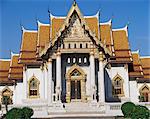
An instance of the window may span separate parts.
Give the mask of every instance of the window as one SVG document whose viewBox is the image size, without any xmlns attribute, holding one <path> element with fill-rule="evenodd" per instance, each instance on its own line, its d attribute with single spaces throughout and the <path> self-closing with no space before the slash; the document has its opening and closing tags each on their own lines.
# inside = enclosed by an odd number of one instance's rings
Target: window
<svg viewBox="0 0 150 119">
<path fill-rule="evenodd" d="M 81 58 L 79 58 L 79 63 L 81 63 Z"/>
<path fill-rule="evenodd" d="M 82 48 L 82 44 L 80 44 L 80 48 Z"/>
<path fill-rule="evenodd" d="M 87 61 L 87 58 L 85 56 L 84 58 L 84 63 L 88 62 Z"/>
<path fill-rule="evenodd" d="M 65 48 L 65 44 L 63 44 L 63 50 Z"/>
<path fill-rule="evenodd" d="M 69 64 L 71 62 L 69 57 L 67 61 Z"/>
<path fill-rule="evenodd" d="M 139 98 L 140 102 L 150 102 L 150 98 L 149 97 L 150 93 L 150 89 L 149 89 L 148 85 L 144 84 L 140 89 L 140 97 Z"/>
<path fill-rule="evenodd" d="M 10 104 L 14 103 L 12 102 L 12 98 L 13 92 L 9 89 L 10 88 L 6 86 L 3 90 L 2 93 L 2 104 L 7 104 L 5 103 Z"/>
<path fill-rule="evenodd" d="M 86 48 L 88 48 L 88 44 L 86 42 Z"/>
<path fill-rule="evenodd" d="M 69 43 L 68 46 L 69 50 L 71 47 L 71 45 Z"/>
<path fill-rule="evenodd" d="M 38 79 L 37 79 L 33 76 L 29 81 L 29 97 L 36 97 L 34 98 L 39 97 L 39 83 Z"/>
<path fill-rule="evenodd" d="M 76 58 L 73 58 L 73 63 L 77 62 L 76 61 Z"/>
<path fill-rule="evenodd" d="M 123 91 L 123 80 L 118 74 L 113 80 L 112 84 L 113 86 L 113 96 L 115 96 L 119 97 L 124 96 Z"/>
<path fill-rule="evenodd" d="M 76 48 L 76 44 L 74 44 L 74 48 Z"/>
</svg>

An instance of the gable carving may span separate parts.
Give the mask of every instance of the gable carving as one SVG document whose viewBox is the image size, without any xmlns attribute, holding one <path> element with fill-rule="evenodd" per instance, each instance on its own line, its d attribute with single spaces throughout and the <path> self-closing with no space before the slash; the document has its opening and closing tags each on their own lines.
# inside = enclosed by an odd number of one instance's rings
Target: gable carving
<svg viewBox="0 0 150 119">
<path fill-rule="evenodd" d="M 83 29 L 81 24 L 80 21 L 79 17 L 78 17 L 77 13 L 74 13 L 71 18 L 70 21 L 70 23 L 68 24 L 70 24 L 68 29 L 69 31 L 69 32 L 66 37 L 67 38 L 83 38 L 87 37 L 87 36 L 84 31 L 84 29 Z"/>
</svg>

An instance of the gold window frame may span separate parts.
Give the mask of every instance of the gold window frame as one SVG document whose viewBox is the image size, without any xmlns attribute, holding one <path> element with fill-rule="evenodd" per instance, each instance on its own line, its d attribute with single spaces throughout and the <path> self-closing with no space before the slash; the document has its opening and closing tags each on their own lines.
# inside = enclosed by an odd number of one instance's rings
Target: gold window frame
<svg viewBox="0 0 150 119">
<path fill-rule="evenodd" d="M 124 81 L 122 77 L 118 74 L 113 78 L 112 83 L 112 93 L 113 97 L 123 97 L 124 95 L 123 85 Z M 115 82 L 117 79 L 121 80 L 121 85 L 119 89 L 121 89 L 121 94 L 115 94 Z"/>
<path fill-rule="evenodd" d="M 29 79 L 28 84 L 28 98 L 32 99 L 36 98 L 40 98 L 39 89 L 40 81 L 34 76 L 33 76 Z M 33 79 L 37 81 L 37 95 L 33 96 L 34 95 L 30 95 L 30 81 L 33 80 Z"/>
</svg>

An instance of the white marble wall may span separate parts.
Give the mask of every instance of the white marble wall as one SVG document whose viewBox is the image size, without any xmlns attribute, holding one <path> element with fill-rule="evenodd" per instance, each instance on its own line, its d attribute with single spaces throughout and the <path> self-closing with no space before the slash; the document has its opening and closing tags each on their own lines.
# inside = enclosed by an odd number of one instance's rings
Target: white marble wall
<svg viewBox="0 0 150 119">
<path fill-rule="evenodd" d="M 115 66 L 117 67 L 111 67 L 110 69 L 106 69 L 107 72 L 111 80 L 113 80 L 114 77 L 118 74 L 120 77 L 121 75 L 121 79 L 122 78 L 124 82 L 123 85 L 123 89 L 125 97 L 126 98 L 130 99 L 129 98 L 129 84 L 128 69 L 125 67 L 119 67 Z M 111 83 L 108 83 L 107 88 L 108 86 L 108 96 L 111 97 L 112 97 L 112 87 L 111 89 L 112 85 Z M 109 79 L 104 79 L 107 80 Z"/>
<path fill-rule="evenodd" d="M 129 81 L 129 84 L 130 88 L 129 86 L 130 90 L 130 100 L 133 102 L 139 102 L 138 95 L 139 97 L 138 90 L 138 85 L 136 81 Z"/>
</svg>

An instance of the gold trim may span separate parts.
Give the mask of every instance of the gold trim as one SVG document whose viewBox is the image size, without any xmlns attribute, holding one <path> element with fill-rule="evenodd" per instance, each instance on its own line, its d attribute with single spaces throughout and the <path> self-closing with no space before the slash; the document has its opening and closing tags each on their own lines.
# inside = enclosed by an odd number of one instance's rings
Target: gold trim
<svg viewBox="0 0 150 119">
<path fill-rule="evenodd" d="M 36 98 L 40 98 L 39 90 L 39 86 L 40 82 L 34 75 L 29 79 L 28 84 L 28 96 L 27 94 L 28 98 L 32 99 Z M 30 96 L 30 81 L 32 80 L 36 80 L 37 82 L 37 95 L 35 96 Z"/>
<path fill-rule="evenodd" d="M 118 74 L 112 79 L 112 93 L 113 97 L 124 97 L 125 95 L 124 94 L 123 85 L 124 81 L 122 77 Z M 121 94 L 115 94 L 115 80 L 119 80 L 117 79 L 121 80 L 121 88 L 120 86 L 121 90 Z"/>
<path fill-rule="evenodd" d="M 80 84 L 81 86 L 81 99 L 79 99 L 83 102 L 87 101 L 86 100 L 86 93 L 85 84 L 86 74 L 84 72 L 78 65 L 74 64 L 68 71 L 66 74 L 66 102 L 68 102 L 68 104 L 71 100 L 71 95 L 70 97 L 71 93 L 70 95 L 71 91 L 71 81 L 74 80 L 78 80 L 82 83 Z M 80 75 L 78 76 L 71 76 L 71 75 L 74 70 L 76 70 L 80 72 Z"/>
</svg>

